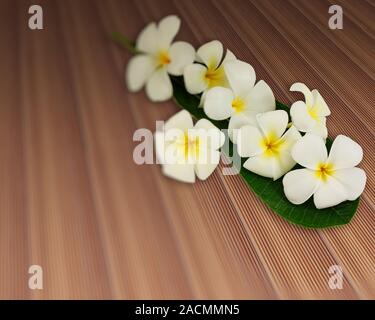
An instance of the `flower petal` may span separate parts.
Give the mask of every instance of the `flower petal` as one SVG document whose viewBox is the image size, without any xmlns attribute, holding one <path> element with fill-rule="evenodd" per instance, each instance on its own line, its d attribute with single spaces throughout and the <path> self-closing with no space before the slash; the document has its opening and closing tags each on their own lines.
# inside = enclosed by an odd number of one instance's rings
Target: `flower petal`
<svg viewBox="0 0 375 320">
<path fill-rule="evenodd" d="M 185 164 L 165 164 L 162 166 L 162 170 L 163 174 L 169 177 L 182 182 L 190 183 L 194 183 L 195 181 L 195 177 L 194 164 L 187 163 Z"/>
<path fill-rule="evenodd" d="M 276 106 L 274 94 L 273 94 L 272 90 L 267 83 L 262 80 L 260 80 L 251 90 L 245 98 L 246 102 L 247 110 L 257 113 L 261 113 L 275 110 Z"/>
<path fill-rule="evenodd" d="M 233 93 L 230 89 L 221 87 L 214 87 L 207 92 L 204 102 L 204 111 L 208 117 L 214 120 L 223 120 L 228 118 L 233 114 L 232 102 L 234 98 Z"/>
<path fill-rule="evenodd" d="M 365 171 L 359 168 L 351 168 L 347 169 L 338 170 L 334 173 L 334 177 L 344 186 L 347 192 L 348 196 L 347 200 L 354 200 L 358 198 L 362 193 L 365 187 L 366 181 L 366 175 Z"/>
<path fill-rule="evenodd" d="M 201 95 L 200 100 L 198 107 L 199 108 L 203 108 L 205 99 L 207 92 L 208 91 L 203 91 Z"/>
<path fill-rule="evenodd" d="M 295 143 L 291 153 L 294 160 L 301 165 L 312 170 L 316 170 L 318 163 L 325 163 L 327 159 L 327 151 L 326 147 L 322 138 L 316 135 L 308 133 L 300 139 Z"/>
<path fill-rule="evenodd" d="M 209 141 L 205 144 L 208 148 L 216 150 L 218 149 L 224 144 L 225 140 L 225 136 L 223 132 L 222 132 L 208 120 L 206 119 L 201 119 L 195 124 L 194 129 L 197 130 L 204 130 L 205 132 L 206 137 Z"/>
<path fill-rule="evenodd" d="M 301 138 L 301 135 L 296 128 L 292 127 L 281 137 L 282 147 L 280 153 L 276 159 L 275 163 L 274 172 L 274 180 L 276 180 L 292 169 L 296 165 L 295 161 L 291 155 L 291 150 L 296 142 Z"/>
<path fill-rule="evenodd" d="M 149 55 L 140 54 L 131 58 L 126 69 L 126 76 L 125 74 L 127 86 L 130 91 L 133 92 L 139 91 L 145 84 L 148 79 L 156 68 L 154 61 Z"/>
<path fill-rule="evenodd" d="M 281 141 L 283 141 L 283 147 L 291 153 L 292 148 L 293 148 L 295 143 L 302 137 L 298 130 L 294 127 L 292 125 L 292 127 L 288 129 L 284 135 L 282 136 Z"/>
<path fill-rule="evenodd" d="M 274 165 L 274 169 L 273 180 L 277 180 L 291 170 L 296 164 L 289 151 L 284 150 L 280 152 L 280 154 L 275 159 Z"/>
<path fill-rule="evenodd" d="M 195 166 L 195 172 L 197 176 L 200 180 L 206 180 L 213 172 L 219 163 L 220 159 L 220 152 L 216 150 L 207 150 L 205 158 L 204 156 L 204 161 L 202 161 L 203 157 L 201 157 L 198 161 Z"/>
<path fill-rule="evenodd" d="M 317 135 L 323 138 L 324 139 L 326 139 L 328 135 L 328 131 L 326 126 L 322 123 L 324 123 L 323 121 L 321 122 L 317 122 L 315 126 L 308 130 L 307 132 Z"/>
<path fill-rule="evenodd" d="M 256 77 L 254 69 L 251 65 L 245 62 L 238 60 L 233 60 L 225 63 L 224 67 L 225 73 L 230 85 L 236 96 L 244 97 L 250 90 L 254 86 Z"/>
<path fill-rule="evenodd" d="M 199 62 L 203 62 L 208 68 L 212 69 L 216 69 L 219 65 L 222 59 L 223 55 L 223 47 L 222 43 L 216 40 L 215 40 L 202 45 L 197 51 L 197 57 Z"/>
<path fill-rule="evenodd" d="M 173 75 L 178 76 L 182 75 L 186 66 L 190 65 L 194 62 L 195 56 L 195 51 L 192 45 L 186 42 L 181 41 L 177 41 L 170 46 L 169 53 L 171 61 L 167 67 L 168 73 Z"/>
<path fill-rule="evenodd" d="M 298 205 L 303 203 L 307 201 L 313 194 L 318 186 L 319 182 L 314 176 L 314 172 L 312 170 L 304 169 L 298 169 L 287 173 L 283 179 L 284 192 L 288 200 L 292 203 Z"/>
<path fill-rule="evenodd" d="M 319 90 L 314 89 L 312 92 L 314 103 L 314 108 L 316 111 L 318 116 L 321 117 L 329 116 L 331 113 L 329 108 L 325 101 L 318 91 Z"/>
<path fill-rule="evenodd" d="M 276 111 L 271 111 L 263 113 L 257 114 L 256 118 L 264 136 L 268 136 L 270 134 L 275 134 L 276 138 L 280 138 L 286 130 L 288 122 L 288 115 L 286 111 L 282 110 L 274 110 Z"/>
<path fill-rule="evenodd" d="M 228 49 L 227 50 L 226 54 L 222 62 L 222 66 L 223 65 L 227 62 L 234 60 L 236 60 L 237 59 L 235 55 L 234 56 L 233 52 Z"/>
<path fill-rule="evenodd" d="M 159 49 L 165 49 L 165 50 L 169 48 L 174 38 L 178 32 L 180 27 L 181 21 L 176 15 L 169 15 L 161 20 L 158 25 L 158 36 L 156 40 L 159 45 Z"/>
<path fill-rule="evenodd" d="M 338 135 L 334 141 L 331 148 L 328 161 L 334 164 L 335 169 L 341 169 L 354 167 L 360 163 L 363 157 L 363 151 L 361 146 L 357 143 L 348 137 L 343 135 Z"/>
<path fill-rule="evenodd" d="M 320 183 L 317 189 L 314 194 L 314 203 L 317 209 L 322 209 L 334 206 L 348 199 L 348 194 L 344 186 L 334 178 L 330 178 L 326 181 Z"/>
<path fill-rule="evenodd" d="M 151 78 L 147 81 L 146 88 L 146 93 L 150 100 L 156 102 L 161 101 L 165 101 L 171 98 L 173 94 L 173 90 L 171 81 L 165 69 L 161 68 L 152 73 Z"/>
<path fill-rule="evenodd" d="M 165 136 L 164 132 L 157 131 L 154 135 L 155 151 L 158 160 L 161 164 L 165 163 L 165 146 L 166 142 L 165 140 Z"/>
<path fill-rule="evenodd" d="M 313 129 L 312 128 L 316 126 L 316 121 L 309 115 L 308 110 L 306 104 L 302 101 L 298 101 L 294 103 L 293 103 L 290 110 L 290 113 L 293 125 L 300 131 L 303 132 L 308 132 Z"/>
<path fill-rule="evenodd" d="M 179 129 L 171 129 L 165 132 L 156 131 L 155 135 L 155 152 L 158 160 L 160 164 L 183 164 L 187 163 L 187 159 L 185 157 L 185 151 L 181 146 L 180 141 L 184 141 L 184 132 Z"/>
<path fill-rule="evenodd" d="M 147 53 L 152 55 L 156 54 L 156 53 L 158 49 L 157 43 L 158 37 L 158 30 L 155 22 L 151 22 L 153 23 L 150 23 L 142 30 L 137 38 L 136 43 L 136 49 L 141 52 Z"/>
<path fill-rule="evenodd" d="M 164 129 L 166 131 L 173 129 L 179 129 L 185 132 L 193 128 L 193 122 L 191 114 L 187 111 L 185 110 L 181 110 L 170 118 L 169 119 L 165 124 Z"/>
<path fill-rule="evenodd" d="M 233 143 L 237 143 L 236 137 L 239 135 L 235 133 L 237 130 L 246 125 L 251 125 L 257 127 L 255 116 L 253 116 L 243 113 L 239 113 L 237 114 L 233 114 L 231 118 L 230 119 L 228 127 L 228 135 L 230 139 Z"/>
<path fill-rule="evenodd" d="M 242 157 L 252 157 L 263 153 L 263 149 L 260 144 L 260 143 L 263 138 L 262 134 L 258 128 L 250 125 L 246 125 L 239 128 L 236 140 L 237 146 L 237 150 L 238 154 Z"/>
<path fill-rule="evenodd" d="M 262 154 L 263 155 L 258 155 L 250 158 L 244 163 L 243 167 L 250 171 L 262 176 L 270 178 L 274 178 L 274 157 L 268 157 Z"/>
<path fill-rule="evenodd" d="M 305 84 L 301 83 L 295 83 L 291 86 L 290 91 L 299 92 L 303 93 L 305 97 L 305 102 L 307 106 L 312 106 L 314 101 L 313 100 L 313 95 L 310 90 Z"/>
<path fill-rule="evenodd" d="M 202 92 L 206 89 L 208 85 L 206 81 L 205 80 L 205 76 L 207 69 L 206 67 L 200 64 L 196 64 L 187 65 L 184 69 L 184 80 L 185 86 L 187 90 L 190 94 L 198 94 Z"/>
</svg>

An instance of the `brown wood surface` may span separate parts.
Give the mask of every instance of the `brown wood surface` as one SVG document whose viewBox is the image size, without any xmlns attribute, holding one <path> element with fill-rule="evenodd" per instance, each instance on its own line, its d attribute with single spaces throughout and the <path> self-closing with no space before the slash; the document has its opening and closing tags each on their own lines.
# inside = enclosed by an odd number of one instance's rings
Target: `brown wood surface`
<svg viewBox="0 0 375 320">
<path fill-rule="evenodd" d="M 43 299 L 67 298 L 76 299 L 180 298 L 315 299 L 375 299 L 374 141 L 375 109 L 375 2 L 371 0 L 265 0 L 254 1 L 150 0 L 59 0 L 0 0 L 0 146 L 0 298 Z M 110 41 L 109 32 L 120 31 L 133 39 L 146 23 L 172 13 L 180 15 L 183 22 L 178 38 L 186 40 L 197 46 L 209 40 L 219 39 L 238 56 L 254 66 L 257 76 L 270 84 L 278 100 L 289 104 L 298 97 L 287 90 L 293 82 L 300 81 L 321 92 L 333 112 L 328 121 L 329 135 L 347 134 L 363 146 L 365 155 L 361 167 L 367 171 L 368 182 L 356 216 L 348 226 L 318 231 L 293 226 L 272 212 L 246 187 L 240 176 L 223 176 L 219 168 L 206 182 L 187 185 L 165 178 L 157 165 L 137 166 L 133 161 L 133 132 L 140 127 L 155 129 L 155 120 L 165 120 L 179 109 L 171 102 L 152 104 L 143 93 L 129 95 L 124 84 L 124 69 L 130 55 Z M 28 27 L 28 9 L 30 4 L 41 4 L 44 10 L 44 31 L 31 31 Z M 344 30 L 328 29 L 328 6 L 340 4 L 344 11 Z M 29 290 L 27 269 L 34 264 L 41 265 L 44 273 L 43 290 Z M 343 268 L 345 276 L 343 290 L 331 290 L 328 285 L 329 267 L 336 264 Z"/>
</svg>

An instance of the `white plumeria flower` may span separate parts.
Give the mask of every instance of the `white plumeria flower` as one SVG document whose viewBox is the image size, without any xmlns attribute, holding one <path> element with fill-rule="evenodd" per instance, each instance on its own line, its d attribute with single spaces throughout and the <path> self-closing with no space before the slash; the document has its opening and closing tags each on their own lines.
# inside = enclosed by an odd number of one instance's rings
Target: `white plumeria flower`
<svg viewBox="0 0 375 320">
<path fill-rule="evenodd" d="M 167 176 L 180 181 L 194 184 L 196 175 L 201 181 L 207 179 L 218 165 L 220 158 L 220 152 L 218 149 L 224 144 L 225 138 L 224 134 L 208 120 L 204 119 L 199 120 L 194 127 L 192 118 L 189 112 L 183 110 L 173 116 L 165 123 L 164 130 L 155 133 L 155 141 L 156 153 L 159 161 L 163 167 L 162 171 Z"/>
<path fill-rule="evenodd" d="M 192 63 L 195 58 L 195 50 L 189 43 L 181 41 L 172 42 L 180 27 L 180 19 L 176 16 L 172 15 L 164 18 L 157 24 L 153 22 L 147 25 L 139 35 L 136 41 L 136 49 L 141 53 L 134 56 L 129 62 L 126 72 L 126 79 L 129 90 L 133 92 L 138 91 L 146 84 L 146 95 L 153 101 L 164 101 L 170 99 L 173 94 L 173 89 L 171 81 L 168 75 L 179 76 L 183 74 L 184 67 Z"/>
<path fill-rule="evenodd" d="M 256 77 L 253 67 L 249 64 L 239 60 L 233 61 L 228 61 L 224 66 L 224 70 L 229 83 L 230 88 L 218 87 L 214 87 L 207 92 L 204 103 L 204 111 L 210 119 L 217 120 L 222 120 L 230 118 L 228 129 L 229 136 L 234 143 L 236 143 L 233 133 L 233 129 L 238 129 L 247 124 L 256 125 L 256 114 L 275 110 L 275 97 L 270 87 L 262 80 L 255 85 Z"/>
<path fill-rule="evenodd" d="M 247 125 L 238 130 L 237 137 L 237 142 L 238 152 L 241 157 L 249 157 L 243 165 L 248 170 L 265 177 L 272 178 L 276 180 L 294 167 L 296 163 L 291 156 L 291 151 L 296 141 L 301 138 L 301 134 L 293 126 L 286 131 L 288 124 L 288 113 L 282 110 L 277 110 L 256 115 L 257 126 Z"/>
<path fill-rule="evenodd" d="M 364 189 L 366 181 L 366 174 L 362 169 L 355 167 L 362 161 L 363 153 L 361 146 L 348 137 L 340 134 L 333 143 L 328 157 L 326 147 L 322 138 L 314 134 L 307 134 L 297 142 L 292 151 L 292 156 L 295 161 L 305 168 L 292 171 L 285 175 L 283 182 L 285 194 L 289 201 L 295 204 L 301 204 L 306 201 L 313 195 L 315 206 L 319 209 L 330 207 L 347 200 L 354 200 L 360 196 Z"/>
<path fill-rule="evenodd" d="M 293 125 L 300 131 L 308 133 L 314 133 L 320 136 L 326 140 L 328 133 L 326 126 L 326 117 L 331 114 L 330 110 L 320 93 L 315 89 L 311 91 L 309 89 L 305 84 L 301 83 L 296 83 L 291 86 L 290 91 L 295 91 L 303 93 L 305 97 L 305 102 L 301 101 L 294 102 L 291 107 L 290 112 Z"/>
<path fill-rule="evenodd" d="M 233 60 L 237 60 L 233 53 L 228 49 L 224 59 L 223 60 L 224 52 L 222 43 L 216 40 L 214 40 L 203 45 L 197 50 L 196 59 L 198 63 L 196 63 L 186 66 L 184 70 L 184 80 L 187 91 L 191 94 L 198 94 L 203 93 L 201 102 L 203 102 L 206 91 L 211 88 L 216 86 L 227 87 L 228 83 L 227 79 L 225 75 L 223 65 L 227 62 Z"/>
</svg>

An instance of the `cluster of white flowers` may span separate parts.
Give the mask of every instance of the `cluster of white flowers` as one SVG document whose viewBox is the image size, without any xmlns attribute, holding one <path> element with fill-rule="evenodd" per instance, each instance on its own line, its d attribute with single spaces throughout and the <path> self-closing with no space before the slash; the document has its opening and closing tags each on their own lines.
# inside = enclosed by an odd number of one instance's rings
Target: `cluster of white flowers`
<svg viewBox="0 0 375 320">
<path fill-rule="evenodd" d="M 232 142 L 236 144 L 239 156 L 248 158 L 244 164 L 244 168 L 259 175 L 276 180 L 283 177 L 284 192 L 289 201 L 295 204 L 303 203 L 313 196 L 316 208 L 327 208 L 348 200 L 355 200 L 363 192 L 366 181 L 366 174 L 362 169 L 356 168 L 363 156 L 362 148 L 350 138 L 340 135 L 334 140 L 328 157 L 325 141 L 328 135 L 325 118 L 330 115 L 330 110 L 323 98 L 317 90 L 311 90 L 303 83 L 294 83 L 289 90 L 303 93 L 305 100 L 293 103 L 290 110 L 290 118 L 286 111 L 276 110 L 275 97 L 270 87 L 262 79 L 256 83 L 256 75 L 252 65 L 239 60 L 228 49 L 224 55 L 223 45 L 215 40 L 202 45 L 197 51 L 188 43 L 180 41 L 172 43 L 180 27 L 180 19 L 175 16 L 168 16 L 157 23 L 150 23 L 140 34 L 136 42 L 136 48 L 140 53 L 130 60 L 126 74 L 127 85 L 131 91 L 138 91 L 145 85 L 148 97 L 153 101 L 164 101 L 173 97 L 173 88 L 169 75 L 183 77 L 186 90 L 191 94 L 201 94 L 200 106 L 210 120 L 228 120 L 228 133 Z M 220 158 L 219 148 L 224 144 L 224 136 L 209 120 L 201 119 L 194 125 L 191 115 L 186 111 L 181 111 L 168 120 L 163 131 L 155 134 L 156 153 L 163 166 L 163 174 L 181 181 L 193 183 L 196 176 L 202 180 L 207 179 L 218 165 Z M 293 170 L 297 163 L 304 168 Z"/>
</svg>

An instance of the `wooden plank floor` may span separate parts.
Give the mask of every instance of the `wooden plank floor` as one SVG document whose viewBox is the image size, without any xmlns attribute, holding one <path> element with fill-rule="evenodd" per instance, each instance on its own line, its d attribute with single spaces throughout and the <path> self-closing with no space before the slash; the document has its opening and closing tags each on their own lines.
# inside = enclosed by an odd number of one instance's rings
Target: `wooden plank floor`
<svg viewBox="0 0 375 320">
<path fill-rule="evenodd" d="M 375 186 L 374 154 L 375 98 L 375 0 L 314 0 L 205 1 L 197 0 L 64 0 L 34 1 L 22 0 L 0 0 L 0 143 L 0 298 L 39 299 L 86 299 L 183 298 L 300 299 L 375 299 L 375 227 L 374 206 Z M 276 215 L 249 191 L 239 176 L 223 176 L 219 168 L 206 182 L 186 185 L 165 178 L 157 165 L 137 166 L 133 161 L 133 132 L 140 127 L 155 129 L 155 120 L 167 119 L 179 109 L 171 102 L 153 104 L 142 94 L 128 94 L 124 84 L 124 68 L 130 56 L 109 40 L 109 32 L 118 31 L 134 38 L 145 24 L 171 13 L 181 16 L 183 23 L 178 38 L 189 41 L 196 46 L 212 39 L 219 39 L 238 56 L 254 66 L 257 76 L 270 84 L 278 100 L 289 104 L 298 97 L 287 90 L 293 82 L 300 81 L 321 92 L 333 112 L 327 123 L 330 135 L 346 134 L 363 145 L 365 155 L 361 166 L 367 171 L 368 181 L 357 215 L 348 226 L 319 231 L 309 230 L 291 225 Z M 44 31 L 31 31 L 27 25 L 29 5 L 42 4 L 44 12 Z M 344 30 L 328 29 L 328 7 L 333 4 L 340 4 L 344 11 Z M 27 269 L 35 263 L 43 267 L 43 290 L 29 290 Z M 330 265 L 341 265 L 345 276 L 342 290 L 331 290 L 328 285 Z"/>
</svg>

